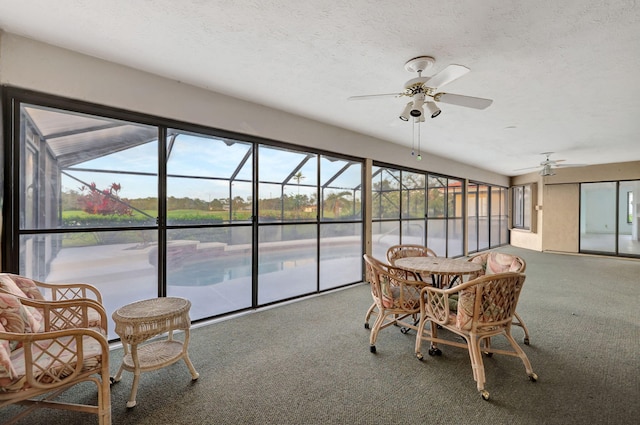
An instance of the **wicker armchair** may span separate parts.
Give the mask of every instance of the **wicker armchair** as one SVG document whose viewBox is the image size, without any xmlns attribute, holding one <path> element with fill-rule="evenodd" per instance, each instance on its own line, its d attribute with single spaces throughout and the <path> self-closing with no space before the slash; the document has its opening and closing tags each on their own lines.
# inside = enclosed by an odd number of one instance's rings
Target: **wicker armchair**
<svg viewBox="0 0 640 425">
<path fill-rule="evenodd" d="M 109 349 L 106 326 L 107 320 L 106 313 L 100 304 L 93 300 L 83 299 L 59 301 L 38 301 L 20 297 L 0 291 L 0 408 L 13 404 L 28 406 L 6 423 L 15 423 L 36 408 L 52 408 L 94 413 L 98 415 L 100 425 L 111 425 L 109 361 Z M 82 382 L 94 382 L 98 392 L 97 405 L 83 405 L 55 400 L 62 392 Z M 98 330 L 90 328 L 89 311 L 98 312 L 101 325 Z"/>
<path fill-rule="evenodd" d="M 419 310 L 419 299 L 420 291 L 425 283 L 417 279 L 414 273 L 387 265 L 364 253 L 364 258 L 366 265 L 366 274 L 371 286 L 371 292 L 377 312 L 377 317 L 370 334 L 370 351 L 375 354 L 376 350 L 375 345 L 379 331 L 391 325 L 402 326 L 404 334 L 410 329 L 417 329 L 417 314 Z M 409 316 L 412 321 L 405 321 Z M 368 328 L 367 322 L 364 328 Z"/>
<path fill-rule="evenodd" d="M 491 274 L 505 272 L 515 272 L 524 273 L 526 268 L 526 263 L 524 259 L 515 255 L 493 251 L 489 251 L 470 257 L 469 261 L 481 264 L 484 269 L 471 278 Z M 522 328 L 524 332 L 524 337 L 523 341 L 525 345 L 530 345 L 530 337 L 528 328 L 517 312 L 514 312 L 514 317 L 513 324 Z"/>
<path fill-rule="evenodd" d="M 394 245 L 387 250 L 387 261 L 393 266 L 396 259 L 412 256 L 437 256 L 434 251 L 426 247 L 419 245 Z M 369 330 L 369 322 L 372 315 L 377 313 L 377 307 L 374 301 L 365 315 L 364 327 Z M 409 278 L 411 279 L 420 280 L 416 274 L 410 272 Z M 400 269 L 392 269 L 396 271 Z M 426 278 L 421 280 L 427 280 Z"/>
<path fill-rule="evenodd" d="M 511 335 L 512 322 L 519 296 L 525 280 L 525 275 L 520 273 L 507 272 L 483 276 L 448 289 L 440 289 L 429 286 L 422 288 L 420 299 L 420 320 L 417 332 L 415 350 L 418 359 L 423 360 L 421 349 L 422 341 L 431 341 L 429 355 L 442 355 L 442 351 L 436 346 L 440 343 L 468 349 L 472 367 L 473 377 L 477 384 L 477 388 L 483 399 L 489 400 L 489 393 L 485 388 L 486 381 L 482 353 L 489 355 L 500 354 L 519 357 L 523 363 L 530 380 L 537 381 L 537 376 L 533 371 L 529 360 L 524 351 L 518 345 Z M 503 335 L 511 346 L 512 350 L 491 348 L 488 342 L 492 337 Z M 438 335 L 440 327 L 464 338 L 464 343 L 457 338 L 446 338 Z M 451 312 L 449 302 L 452 295 L 458 295 L 457 312 Z M 425 329 L 426 322 L 430 322 L 430 329 Z"/>
</svg>

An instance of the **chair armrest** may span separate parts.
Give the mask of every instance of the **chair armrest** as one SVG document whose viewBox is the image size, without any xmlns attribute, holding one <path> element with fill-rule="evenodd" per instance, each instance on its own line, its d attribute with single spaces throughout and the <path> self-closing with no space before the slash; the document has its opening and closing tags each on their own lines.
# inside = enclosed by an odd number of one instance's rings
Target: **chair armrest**
<svg viewBox="0 0 640 425">
<path fill-rule="evenodd" d="M 426 286 L 421 290 L 420 299 L 420 315 L 426 320 L 430 320 L 440 325 L 445 325 L 449 323 L 451 319 L 451 313 L 449 307 L 449 297 L 451 293 L 455 293 L 454 288 L 446 289 L 441 289 L 430 286 Z"/>
<path fill-rule="evenodd" d="M 34 281 L 39 288 L 44 288 L 51 291 L 51 299 L 55 301 L 58 300 L 64 300 L 82 298 L 94 299 L 102 305 L 102 297 L 100 291 L 93 285 L 82 283 L 49 283 Z"/>
<path fill-rule="evenodd" d="M 42 314 L 44 323 L 44 332 L 50 332 L 60 330 L 89 328 L 98 329 L 107 336 L 107 316 L 104 307 L 97 300 L 77 298 L 79 299 L 56 301 L 42 301 L 27 299 L 21 299 L 20 302 L 25 306 L 35 308 Z"/>
<path fill-rule="evenodd" d="M 452 295 L 457 294 L 461 291 L 475 284 L 472 280 L 464 283 L 457 285 L 447 289 L 441 289 L 431 286 L 426 286 L 422 289 L 420 297 L 420 304 L 421 314 L 440 325 L 447 325 L 455 316 L 451 313 L 449 305 L 449 300 Z"/>
<path fill-rule="evenodd" d="M 9 391 L 17 391 L 24 388 L 51 389 L 62 387 L 77 379 L 78 375 L 85 374 L 101 373 L 103 377 L 108 377 L 109 365 L 109 346 L 106 336 L 95 330 L 76 328 L 48 332 L 26 333 L 0 332 L 0 339 L 18 342 L 21 346 L 19 355 L 12 354 L 12 364 L 18 374 L 17 378 L 25 377 L 26 381 L 22 379 L 13 379 L 12 383 L 5 388 Z"/>
</svg>

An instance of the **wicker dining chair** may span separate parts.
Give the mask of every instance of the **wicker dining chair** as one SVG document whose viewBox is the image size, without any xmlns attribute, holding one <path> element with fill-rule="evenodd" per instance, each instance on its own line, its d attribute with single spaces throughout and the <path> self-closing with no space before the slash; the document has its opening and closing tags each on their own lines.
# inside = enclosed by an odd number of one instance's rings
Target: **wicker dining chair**
<svg viewBox="0 0 640 425">
<path fill-rule="evenodd" d="M 393 266 L 396 259 L 412 256 L 437 256 L 434 251 L 426 247 L 419 245 L 406 244 L 404 245 L 396 245 L 392 246 L 388 249 L 386 254 L 388 263 Z M 377 307 L 374 301 L 369 308 L 365 315 L 364 325 L 367 330 L 370 327 L 369 322 L 372 315 L 377 314 Z M 410 279 L 421 279 L 415 274 L 411 274 Z M 428 276 L 427 278 L 422 278 L 422 280 L 428 280 Z"/>
<path fill-rule="evenodd" d="M 516 255 L 494 251 L 489 251 L 478 254 L 469 258 L 470 262 L 481 264 L 484 269 L 470 278 L 504 272 L 515 272 L 524 273 L 526 268 L 526 263 L 524 259 Z M 514 311 L 514 319 L 513 324 L 523 329 L 524 333 L 523 341 L 525 345 L 530 345 L 530 336 L 528 328 L 518 313 Z"/>
<path fill-rule="evenodd" d="M 373 354 L 377 351 L 375 344 L 380 330 L 392 325 L 400 326 L 404 334 L 410 329 L 417 329 L 417 314 L 419 310 L 419 297 L 421 288 L 426 284 L 419 280 L 413 272 L 387 265 L 367 254 L 363 255 L 366 266 L 366 275 L 371 287 L 371 293 L 377 312 L 377 316 L 370 334 L 370 350 Z M 369 328 L 365 322 L 365 328 Z"/>
<path fill-rule="evenodd" d="M 106 313 L 100 304 L 92 300 L 82 299 L 59 301 L 38 301 L 0 291 L 0 409 L 13 404 L 26 406 L 5 424 L 15 423 L 36 408 L 46 408 L 70 410 L 97 414 L 100 425 L 111 425 L 111 415 L 109 360 L 109 345 L 107 340 Z M 56 397 L 71 387 L 84 382 L 93 382 L 97 388 L 97 404 L 81 404 Z M 102 326 L 98 329 L 90 327 L 89 312 L 98 310 Z"/>
<path fill-rule="evenodd" d="M 489 393 L 485 388 L 486 379 L 482 356 L 483 352 L 488 355 L 499 354 L 518 357 L 522 361 L 529 379 L 534 382 L 538 379 L 526 354 L 511 335 L 511 327 L 516 307 L 526 276 L 521 273 L 508 272 L 486 275 L 447 289 L 441 289 L 426 285 L 422 290 L 420 298 L 420 318 L 416 338 L 415 352 L 418 359 L 423 360 L 421 349 L 422 340 L 431 342 L 428 353 L 433 356 L 442 354 L 437 344 L 443 344 L 468 349 L 474 380 L 483 399 L 489 400 Z M 512 350 L 492 348 L 487 342 L 490 338 L 503 335 L 510 345 Z M 457 309 L 455 313 L 450 309 L 449 298 L 454 295 L 458 295 Z M 443 328 L 454 334 L 453 339 L 449 333 L 441 332 Z M 454 336 L 462 336 L 464 343 Z M 426 328 L 427 321 L 431 325 Z"/>
<path fill-rule="evenodd" d="M 413 244 L 402 244 L 389 247 L 386 253 L 388 264 L 394 265 L 395 261 L 400 258 L 410 257 L 431 256 L 437 257 L 435 252 L 431 249 L 425 246 Z"/>
</svg>

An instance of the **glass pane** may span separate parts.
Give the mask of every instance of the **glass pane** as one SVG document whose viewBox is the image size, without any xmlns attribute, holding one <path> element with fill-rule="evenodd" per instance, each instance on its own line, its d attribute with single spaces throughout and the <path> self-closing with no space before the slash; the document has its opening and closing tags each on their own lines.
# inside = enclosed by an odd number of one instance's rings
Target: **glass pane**
<svg viewBox="0 0 640 425">
<path fill-rule="evenodd" d="M 372 174 L 372 216 L 375 219 L 390 218 L 400 218 L 400 171 L 392 169 L 374 167 Z"/>
<path fill-rule="evenodd" d="M 455 217 L 458 218 L 463 218 L 463 182 L 459 180 L 452 179 L 448 179 L 448 185 L 447 196 L 448 200 L 447 211 L 447 217 L 451 218 Z"/>
<path fill-rule="evenodd" d="M 260 145 L 259 150 L 259 185 L 258 189 L 259 197 L 259 222 L 283 221 L 317 220 L 317 156 L 312 154 L 279 149 Z"/>
<path fill-rule="evenodd" d="M 464 253 L 463 239 L 464 231 L 463 219 L 447 219 L 448 226 L 447 241 L 447 257 L 458 257 L 463 255 Z"/>
<path fill-rule="evenodd" d="M 486 185 L 479 185 L 478 188 L 478 250 L 484 250 L 489 248 L 489 216 L 490 212 L 489 207 L 489 187 Z"/>
<path fill-rule="evenodd" d="M 338 223 L 334 224 L 321 224 L 320 255 L 320 290 L 328 289 L 360 281 L 362 280 L 362 223 Z"/>
<path fill-rule="evenodd" d="M 640 213 L 640 181 L 629 181 L 627 182 L 620 182 L 619 189 L 619 201 L 620 205 L 619 210 L 620 212 L 618 222 L 619 233 L 618 236 L 618 250 L 619 254 L 635 255 L 636 256 L 640 255 L 640 226 L 638 216 Z"/>
<path fill-rule="evenodd" d="M 580 216 L 580 251 L 589 251 L 615 253 L 616 249 L 616 236 L 615 232 L 616 220 L 616 182 L 607 182 L 605 183 L 585 183 L 581 184 L 580 207 L 581 211 Z"/>
<path fill-rule="evenodd" d="M 424 219 L 420 220 L 402 220 L 402 233 L 401 238 L 402 244 L 414 244 L 421 245 L 425 246 L 425 220 Z"/>
<path fill-rule="evenodd" d="M 207 136 L 181 133 L 169 129 L 167 172 L 167 224 L 172 225 L 190 225 L 237 222 L 250 222 L 252 214 L 252 157 L 251 144 Z"/>
<path fill-rule="evenodd" d="M 508 188 L 501 188 L 501 211 L 500 238 L 501 244 L 505 244 L 509 243 L 508 216 Z"/>
<path fill-rule="evenodd" d="M 441 218 L 445 217 L 446 203 L 445 204 L 446 199 L 447 179 L 443 177 L 429 175 L 428 180 L 428 218 Z"/>
<path fill-rule="evenodd" d="M 250 226 L 232 226 L 204 229 L 172 229 L 167 231 L 167 295 L 188 298 L 192 303 L 190 315 L 193 320 L 214 316 L 250 307 L 252 300 L 252 251 L 251 238 L 252 230 Z"/>
<path fill-rule="evenodd" d="M 523 227 L 526 229 L 531 229 L 531 219 L 532 199 L 531 186 L 527 184 L 524 188 L 523 211 Z"/>
<path fill-rule="evenodd" d="M 110 320 L 114 310 L 135 300 L 158 297 L 157 248 L 156 230 L 132 231 L 119 230 L 102 232 L 56 233 L 33 235 L 21 235 L 20 240 L 20 265 L 19 274 L 42 281 L 53 283 L 76 282 L 90 283 L 100 290 L 109 321 L 108 326 L 110 340 L 118 337 L 113 331 L 115 324 Z"/>
<path fill-rule="evenodd" d="M 21 105 L 21 157 L 25 159 L 20 168 L 20 207 L 22 214 L 20 221 L 20 229 L 53 229 L 73 227 L 100 227 L 155 226 L 157 214 L 157 128 L 118 120 L 29 105 Z"/>
<path fill-rule="evenodd" d="M 398 221 L 391 221 L 387 222 L 372 222 L 372 255 L 379 260 L 386 261 L 386 253 L 389 247 L 400 243 L 400 239 L 399 232 L 400 230 Z"/>
<path fill-rule="evenodd" d="M 423 174 L 402 171 L 402 218 L 425 218 L 425 175 Z"/>
<path fill-rule="evenodd" d="M 321 159 L 321 179 L 322 203 L 322 220 L 358 220 L 362 218 L 362 164 L 335 158 L 323 156 Z"/>
<path fill-rule="evenodd" d="M 447 257 L 447 249 L 446 230 L 447 220 L 441 219 L 433 219 L 428 222 L 427 244 L 426 246 L 433 250 L 438 256 Z"/>
<path fill-rule="evenodd" d="M 313 224 L 292 225 L 264 225 L 259 227 L 258 256 L 258 300 L 259 304 L 265 304 L 317 291 L 317 226 Z"/>
<path fill-rule="evenodd" d="M 501 193 L 499 188 L 495 187 L 490 187 L 490 196 L 491 202 L 490 206 L 491 210 L 490 229 L 490 246 L 493 247 L 499 246 L 501 244 L 500 239 L 500 224 L 501 202 Z"/>
<path fill-rule="evenodd" d="M 469 253 L 477 252 L 478 248 L 477 220 L 477 218 L 470 216 L 468 220 L 468 249 Z"/>
<path fill-rule="evenodd" d="M 478 223 L 477 214 L 477 203 L 478 199 L 477 197 L 478 185 L 469 183 L 468 188 L 467 200 L 468 222 L 468 248 L 469 254 L 478 251 L 478 238 L 477 227 Z"/>
</svg>

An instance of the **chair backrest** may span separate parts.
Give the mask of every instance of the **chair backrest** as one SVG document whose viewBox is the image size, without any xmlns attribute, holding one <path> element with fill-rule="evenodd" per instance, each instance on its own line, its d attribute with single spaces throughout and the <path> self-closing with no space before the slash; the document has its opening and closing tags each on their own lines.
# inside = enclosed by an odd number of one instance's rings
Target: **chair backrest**
<svg viewBox="0 0 640 425">
<path fill-rule="evenodd" d="M 388 249 L 386 254 L 388 262 L 393 265 L 397 259 L 401 258 L 410 257 L 421 257 L 432 256 L 437 257 L 436 253 L 431 249 L 421 245 L 409 244 L 393 245 Z"/>
<path fill-rule="evenodd" d="M 33 299 L 41 301 L 45 299 L 43 295 L 38 288 L 34 280 L 18 275 L 10 273 L 0 273 L 0 290 L 13 295 L 20 297 Z"/>
<path fill-rule="evenodd" d="M 474 277 L 498 273 L 509 272 L 516 272 L 523 273 L 526 269 L 526 263 L 524 259 L 516 255 L 494 251 L 489 251 L 471 257 L 468 261 L 480 264 L 483 268 L 481 272 L 477 273 Z"/>
<path fill-rule="evenodd" d="M 525 274 L 514 272 L 506 272 L 482 276 L 460 285 L 457 289 L 459 294 L 456 317 L 456 326 L 461 329 L 480 332 L 493 329 L 497 327 L 510 325 L 516 310 L 517 303 L 525 280 Z"/>
<path fill-rule="evenodd" d="M 368 254 L 364 254 L 363 257 L 365 261 L 366 273 L 367 278 L 371 285 L 371 289 L 372 295 L 377 304 L 382 308 L 398 308 L 417 309 L 419 302 L 420 287 L 405 284 L 405 282 L 415 282 L 419 280 L 413 272 L 398 268 L 385 264 Z"/>
</svg>

